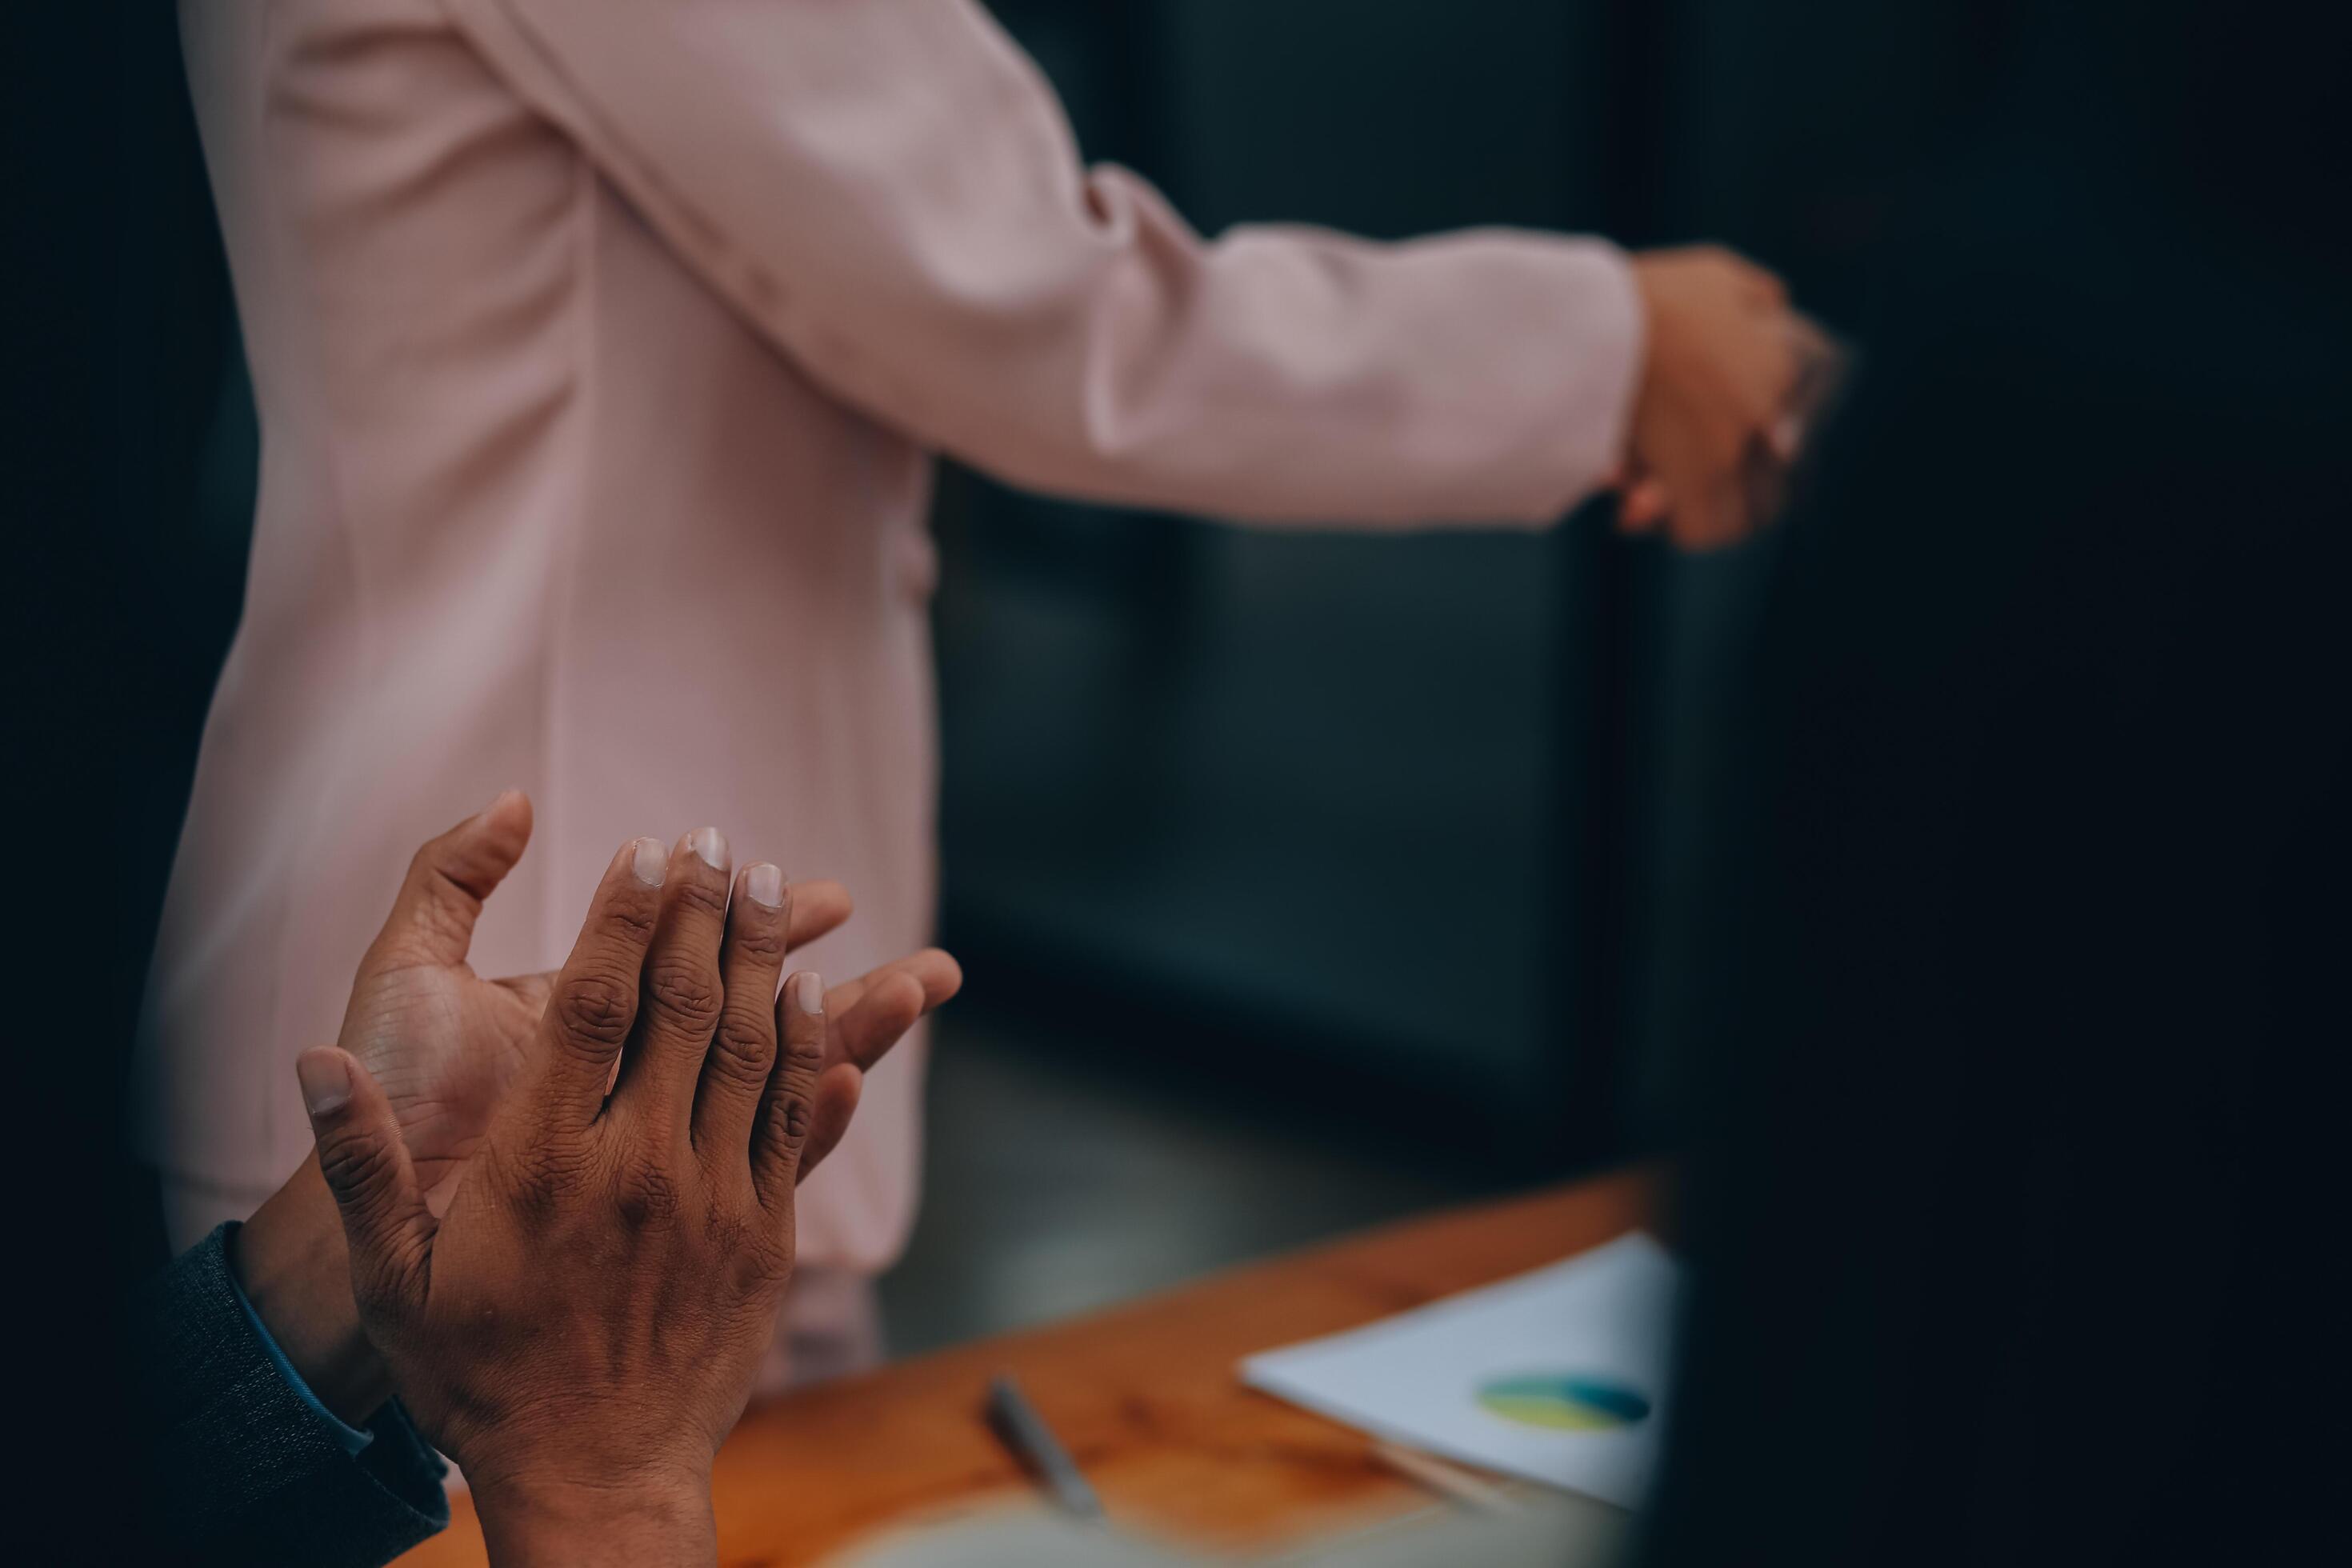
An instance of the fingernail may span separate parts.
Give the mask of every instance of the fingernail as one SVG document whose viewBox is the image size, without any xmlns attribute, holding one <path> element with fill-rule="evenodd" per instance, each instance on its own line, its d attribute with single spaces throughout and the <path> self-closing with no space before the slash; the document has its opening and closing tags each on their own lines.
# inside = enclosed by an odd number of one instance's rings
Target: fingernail
<svg viewBox="0 0 2352 1568">
<path fill-rule="evenodd" d="M 751 867 L 745 876 L 745 889 L 750 897 L 761 905 L 772 909 L 779 907 L 782 900 L 783 876 L 780 868 L 773 864 L 761 863 Z"/>
<path fill-rule="evenodd" d="M 793 977 L 793 1003 L 796 1010 L 805 1016 L 821 1016 L 823 1012 L 823 983 L 817 972 L 802 971 Z"/>
<path fill-rule="evenodd" d="M 486 817 L 495 813 L 513 797 L 519 796 L 523 793 L 520 788 L 510 787 L 499 792 L 478 816 Z"/>
<path fill-rule="evenodd" d="M 632 869 L 638 880 L 648 887 L 660 887 L 665 879 L 668 854 L 666 847 L 658 840 L 651 837 L 640 837 L 633 842 Z"/>
<path fill-rule="evenodd" d="M 702 827 L 688 835 L 686 843 L 709 867 L 724 871 L 730 863 L 729 847 L 723 836 L 715 827 Z"/>
<path fill-rule="evenodd" d="M 348 1101 L 352 1089 L 348 1066 L 339 1050 L 316 1050 L 299 1055 L 295 1066 L 301 1094 L 308 1113 L 314 1118 L 331 1113 Z"/>
</svg>

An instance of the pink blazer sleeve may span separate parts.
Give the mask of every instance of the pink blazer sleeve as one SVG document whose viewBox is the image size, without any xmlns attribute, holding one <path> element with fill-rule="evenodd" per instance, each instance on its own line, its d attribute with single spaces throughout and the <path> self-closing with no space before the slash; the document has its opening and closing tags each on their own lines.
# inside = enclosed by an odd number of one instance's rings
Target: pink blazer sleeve
<svg viewBox="0 0 2352 1568">
<path fill-rule="evenodd" d="M 1085 168 L 1059 105 L 1033 63 L 971 0 L 443 0 L 493 71 L 571 137 L 709 285 L 833 394 L 918 440 L 1021 486 L 1100 500 L 1253 519 L 1393 523 L 1552 520 L 1601 481 L 1619 457 L 1640 348 L 1640 310 L 1622 253 L 1603 242 L 1493 229 L 1387 245 L 1302 227 L 1245 226 L 1204 242 L 1148 183 L 1118 167 Z"/>
</svg>

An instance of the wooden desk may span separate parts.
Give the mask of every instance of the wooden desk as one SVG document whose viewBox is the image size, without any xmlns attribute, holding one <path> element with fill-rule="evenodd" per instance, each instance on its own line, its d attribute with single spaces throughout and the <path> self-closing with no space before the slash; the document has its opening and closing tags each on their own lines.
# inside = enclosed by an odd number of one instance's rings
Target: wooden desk
<svg viewBox="0 0 2352 1568">
<path fill-rule="evenodd" d="M 1097 1315 L 962 1346 L 787 1395 L 751 1410 L 718 1458 L 714 1487 L 721 1559 L 727 1564 L 808 1564 L 884 1527 L 1027 1492 L 1030 1486 L 979 1416 L 989 1377 L 1009 1369 L 1087 1471 L 1114 1519 L 1200 1550 L 1264 1547 L 1427 1505 L 1428 1495 L 1371 1457 L 1368 1438 L 1239 1385 L 1234 1367 L 1247 1353 L 1350 1327 L 1562 1258 L 1652 1221 L 1660 1198 L 1655 1173 L 1638 1170 L 1512 1200 L 1415 1219 L 1297 1255 L 1231 1271 Z M 451 1529 L 401 1561 L 409 1568 L 484 1564 L 482 1540 L 467 1500 L 456 1499 Z"/>
</svg>

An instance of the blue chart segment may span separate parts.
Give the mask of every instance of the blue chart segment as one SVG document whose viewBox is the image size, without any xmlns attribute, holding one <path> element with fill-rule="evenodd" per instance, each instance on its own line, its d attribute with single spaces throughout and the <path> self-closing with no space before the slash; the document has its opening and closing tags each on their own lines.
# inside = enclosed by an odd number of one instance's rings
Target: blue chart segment
<svg viewBox="0 0 2352 1568">
<path fill-rule="evenodd" d="M 1652 1414 L 1652 1403 L 1644 1394 L 1626 1385 L 1601 1378 L 1572 1373 L 1541 1373 L 1500 1378 L 1481 1385 L 1475 1397 L 1479 1405 L 1492 1415 L 1520 1425 L 1553 1430 L 1598 1432 L 1625 1427 L 1644 1420 Z"/>
</svg>

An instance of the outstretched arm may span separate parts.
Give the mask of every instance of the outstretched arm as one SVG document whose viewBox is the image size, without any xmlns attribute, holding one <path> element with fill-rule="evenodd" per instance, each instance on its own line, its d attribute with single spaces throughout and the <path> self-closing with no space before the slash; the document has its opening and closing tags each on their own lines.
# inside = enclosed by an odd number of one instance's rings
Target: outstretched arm
<svg viewBox="0 0 2352 1568">
<path fill-rule="evenodd" d="M 1013 482 L 1065 494 L 1262 520 L 1549 522 L 1619 469 L 1642 361 L 1642 308 L 1625 258 L 1607 243 L 1496 229 L 1387 246 L 1301 227 L 1244 227 L 1207 243 L 1146 183 L 1119 168 L 1084 168 L 1060 106 L 1034 66 L 971 0 L 666 0 L 661 4 L 584 4 L 578 0 L 443 0 L 490 68 L 572 138 L 704 279 L 834 394 L 913 437 Z"/>
</svg>

